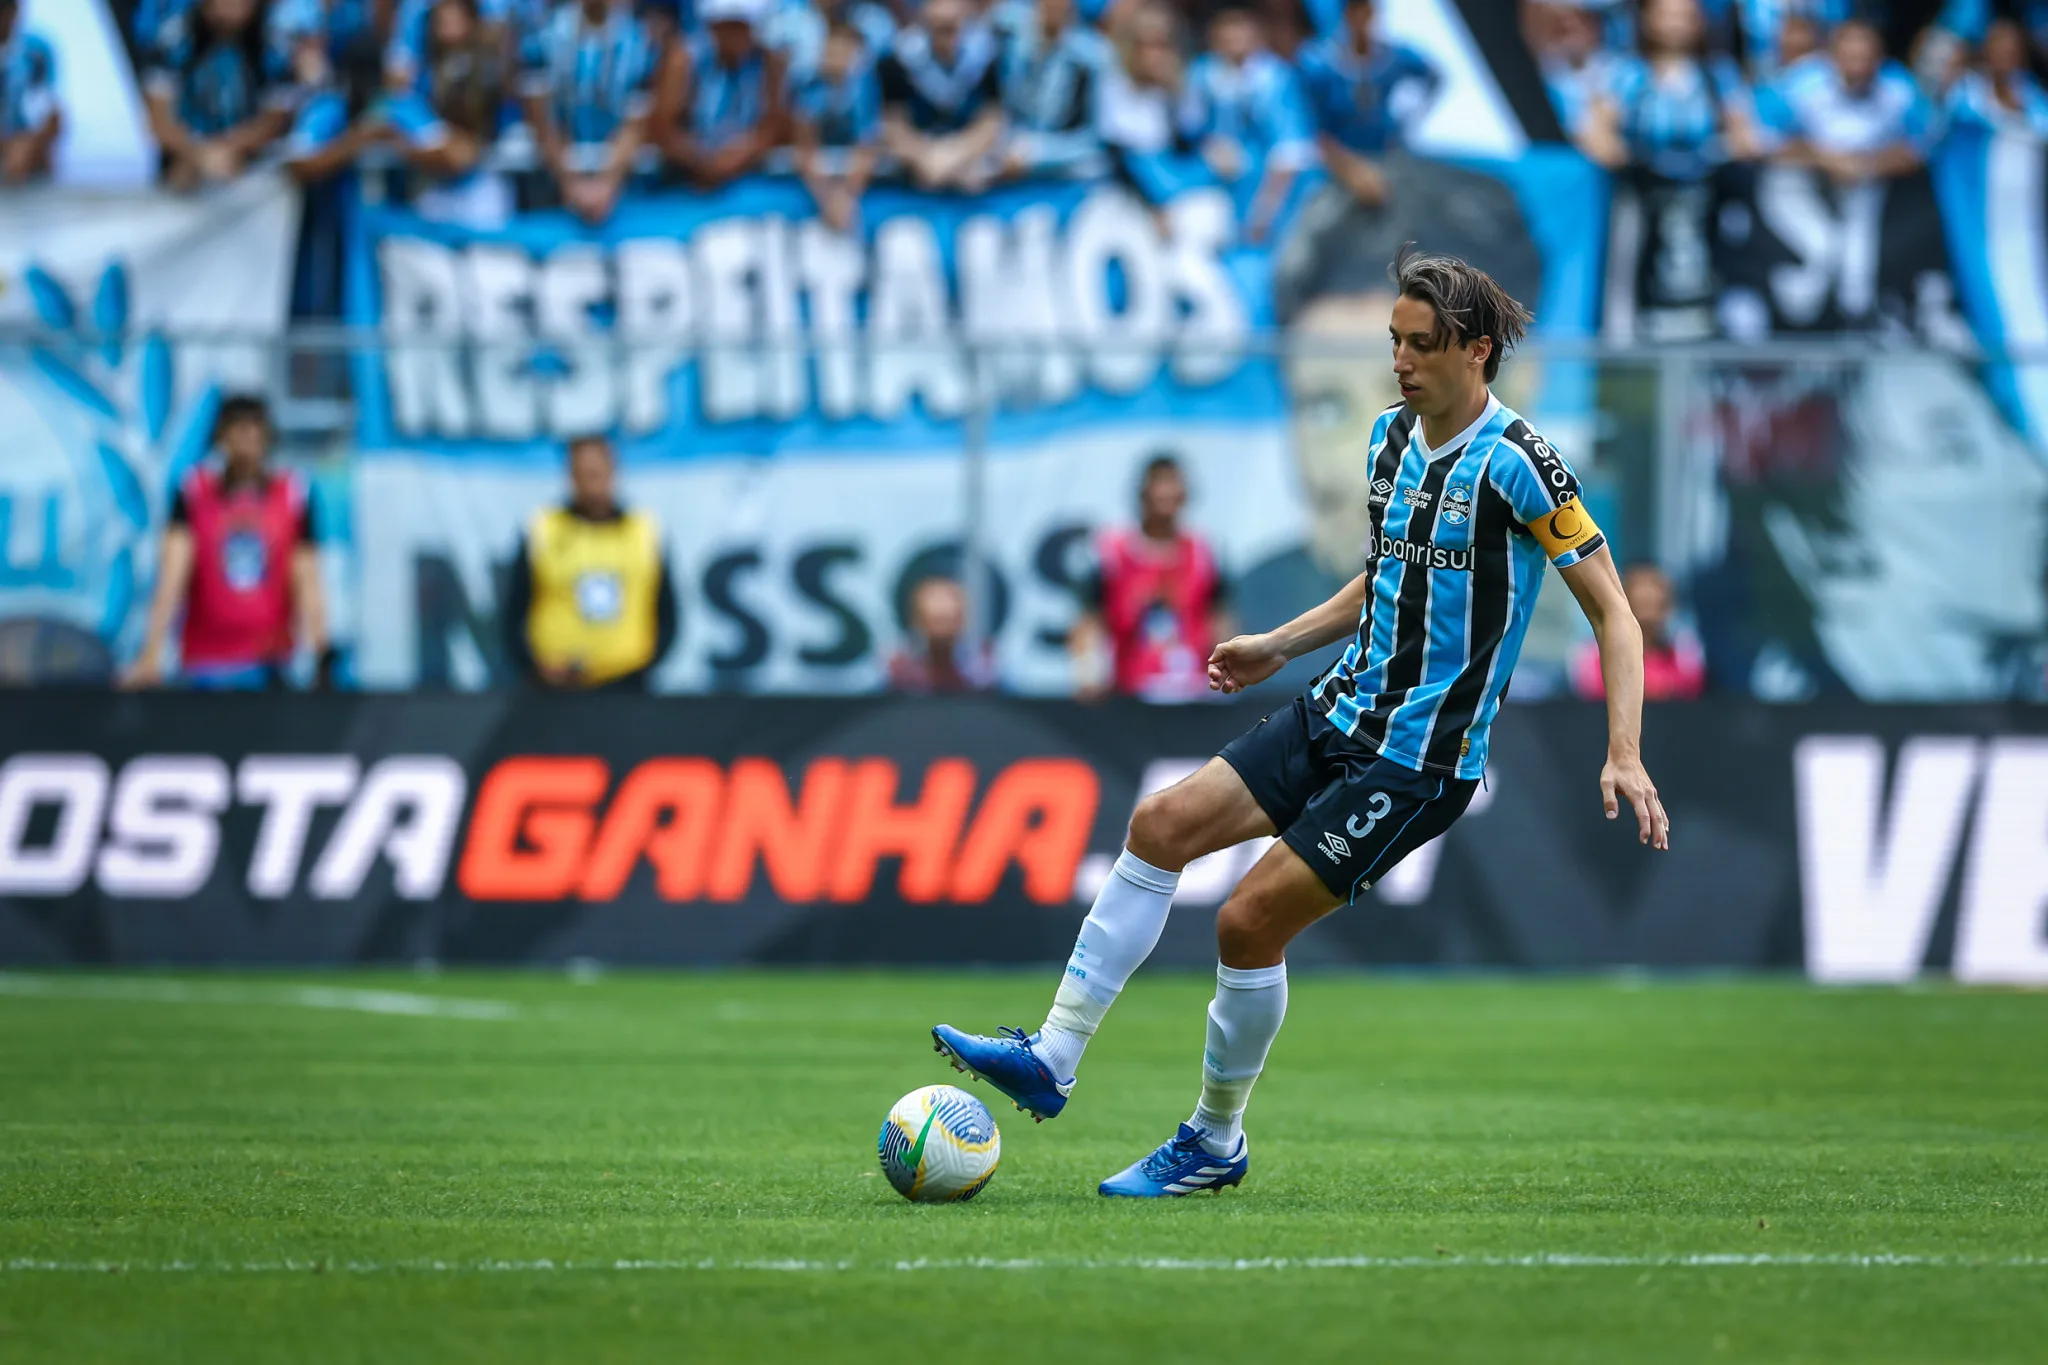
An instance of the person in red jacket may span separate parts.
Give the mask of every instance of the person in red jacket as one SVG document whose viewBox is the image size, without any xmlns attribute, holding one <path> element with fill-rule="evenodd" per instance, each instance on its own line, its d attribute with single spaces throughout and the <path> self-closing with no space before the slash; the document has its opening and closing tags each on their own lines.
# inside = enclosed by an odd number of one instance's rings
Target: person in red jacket
<svg viewBox="0 0 2048 1365">
<path fill-rule="evenodd" d="M 1188 500 L 1187 480 L 1176 458 L 1162 454 L 1149 459 L 1140 478 L 1138 526 L 1107 529 L 1096 537 L 1094 572 L 1083 586 L 1084 610 L 1069 637 L 1083 699 L 1093 699 L 1110 690 L 1152 701 L 1183 702 L 1208 696 L 1207 660 L 1214 643 L 1233 634 L 1225 582 L 1212 549 L 1203 537 L 1182 527 L 1180 519 Z M 1109 669 L 1092 665 L 1107 649 Z"/>
<path fill-rule="evenodd" d="M 122 678 L 127 687 L 152 687 L 164 681 L 164 645 L 182 608 L 178 673 L 186 686 L 209 689 L 259 689 L 277 685 L 299 644 L 325 663 L 327 641 L 325 611 L 308 486 L 297 473 L 269 467 L 274 432 L 265 402 L 244 396 L 224 399 L 213 432 L 218 458 L 191 470 L 178 485 L 162 540 L 157 579 L 141 652 Z"/>
<path fill-rule="evenodd" d="M 1674 588 L 1662 569 L 1650 563 L 1632 564 L 1622 576 L 1625 595 L 1643 635 L 1644 697 L 1646 701 L 1694 700 L 1705 692 L 1707 677 L 1704 649 L 1697 635 L 1676 617 Z M 1572 688 L 1582 699 L 1605 700 L 1605 688 L 1596 641 L 1585 641 L 1572 658 Z"/>
</svg>

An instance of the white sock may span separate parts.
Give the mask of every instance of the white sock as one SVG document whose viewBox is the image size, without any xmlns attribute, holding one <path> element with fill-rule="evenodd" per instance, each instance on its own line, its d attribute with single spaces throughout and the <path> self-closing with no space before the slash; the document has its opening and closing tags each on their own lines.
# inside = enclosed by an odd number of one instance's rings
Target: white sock
<svg viewBox="0 0 2048 1365">
<path fill-rule="evenodd" d="M 1180 874 L 1153 867 L 1126 849 L 1121 853 L 1086 917 L 1049 1013 L 1033 1045 L 1034 1052 L 1060 1079 L 1071 1079 L 1090 1040 L 1132 973 L 1150 955 L 1163 930 Z"/>
<path fill-rule="evenodd" d="M 1216 996 L 1209 1007 L 1201 1099 L 1188 1124 L 1201 1131 L 1204 1148 L 1220 1158 L 1234 1156 L 1242 1137 L 1242 1117 L 1251 1091 L 1284 1020 L 1287 997 L 1287 976 L 1284 962 L 1268 968 L 1236 969 L 1218 963 Z"/>
</svg>

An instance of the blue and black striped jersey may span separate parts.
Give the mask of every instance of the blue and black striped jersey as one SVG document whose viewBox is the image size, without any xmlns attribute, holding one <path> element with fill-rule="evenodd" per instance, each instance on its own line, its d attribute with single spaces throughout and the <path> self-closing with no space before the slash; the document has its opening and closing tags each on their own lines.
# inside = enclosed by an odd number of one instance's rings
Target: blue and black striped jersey
<svg viewBox="0 0 2048 1365">
<path fill-rule="evenodd" d="M 1563 457 L 1514 411 L 1491 397 L 1481 417 L 1437 452 L 1427 448 L 1416 414 L 1399 404 L 1379 416 L 1372 435 L 1371 533 L 1365 573 L 1367 590 L 1356 635 L 1340 659 L 1312 686 L 1308 698 L 1334 725 L 1377 754 L 1409 768 L 1473 780 L 1484 772 L 1489 731 L 1519 653 L 1542 580 L 1545 558 L 1563 568 L 1597 553 L 1605 539 L 1580 505 L 1578 478 Z"/>
</svg>

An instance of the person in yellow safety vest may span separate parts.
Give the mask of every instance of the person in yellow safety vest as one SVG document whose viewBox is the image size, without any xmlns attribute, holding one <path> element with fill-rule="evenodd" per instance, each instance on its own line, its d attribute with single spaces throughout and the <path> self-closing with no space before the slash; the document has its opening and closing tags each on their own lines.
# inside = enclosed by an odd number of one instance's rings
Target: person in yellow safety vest
<svg viewBox="0 0 2048 1365">
<path fill-rule="evenodd" d="M 566 503 L 537 510 L 528 523 L 515 560 L 503 618 L 508 656 L 518 674 L 534 685 L 561 690 L 644 690 L 653 669 L 675 642 L 678 610 L 658 523 L 649 512 L 625 509 L 617 499 L 617 456 L 606 437 L 591 435 L 573 439 L 568 446 L 570 496 Z"/>
</svg>

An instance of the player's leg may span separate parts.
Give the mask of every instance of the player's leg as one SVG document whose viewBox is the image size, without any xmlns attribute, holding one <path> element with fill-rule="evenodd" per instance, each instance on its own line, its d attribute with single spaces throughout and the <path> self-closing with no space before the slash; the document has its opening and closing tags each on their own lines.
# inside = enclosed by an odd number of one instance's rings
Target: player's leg
<svg viewBox="0 0 2048 1365">
<path fill-rule="evenodd" d="M 1312 778 L 1306 710 L 1299 703 L 1266 719 L 1183 782 L 1142 799 L 1133 815 L 1126 844 L 1085 919 L 1045 1023 L 1035 1036 L 1009 1029 L 992 1038 L 941 1025 L 934 1029 L 934 1044 L 960 1068 L 994 1084 L 1023 1109 L 1042 1119 L 1059 1113 L 1070 1093 L 1081 1055 L 1130 976 L 1152 951 L 1162 932 L 1181 870 L 1197 857 L 1274 830 L 1298 812 L 1319 784 Z"/>
<path fill-rule="evenodd" d="M 1415 773 L 1382 760 L 1346 765 L 1345 773 L 1315 797 L 1229 897 L 1218 916 L 1218 986 L 1209 1010 L 1201 1096 L 1194 1114 L 1170 1141 L 1142 1161 L 1102 1183 L 1103 1194 L 1172 1196 L 1239 1183 L 1249 1165 L 1241 1118 L 1285 1016 L 1287 997 L 1285 949 L 1307 927 L 1369 886 L 1410 852 L 1448 829 L 1462 815 L 1477 784 Z"/>
<path fill-rule="evenodd" d="M 1216 757 L 1184 781 L 1142 799 L 1134 812 L 1124 849 L 1086 917 L 1035 1048 L 1057 1075 L 1072 1078 L 1089 1041 L 1126 983 L 1156 945 L 1162 933 L 1181 871 L 1197 858 L 1275 829 L 1233 766 Z"/>
</svg>

